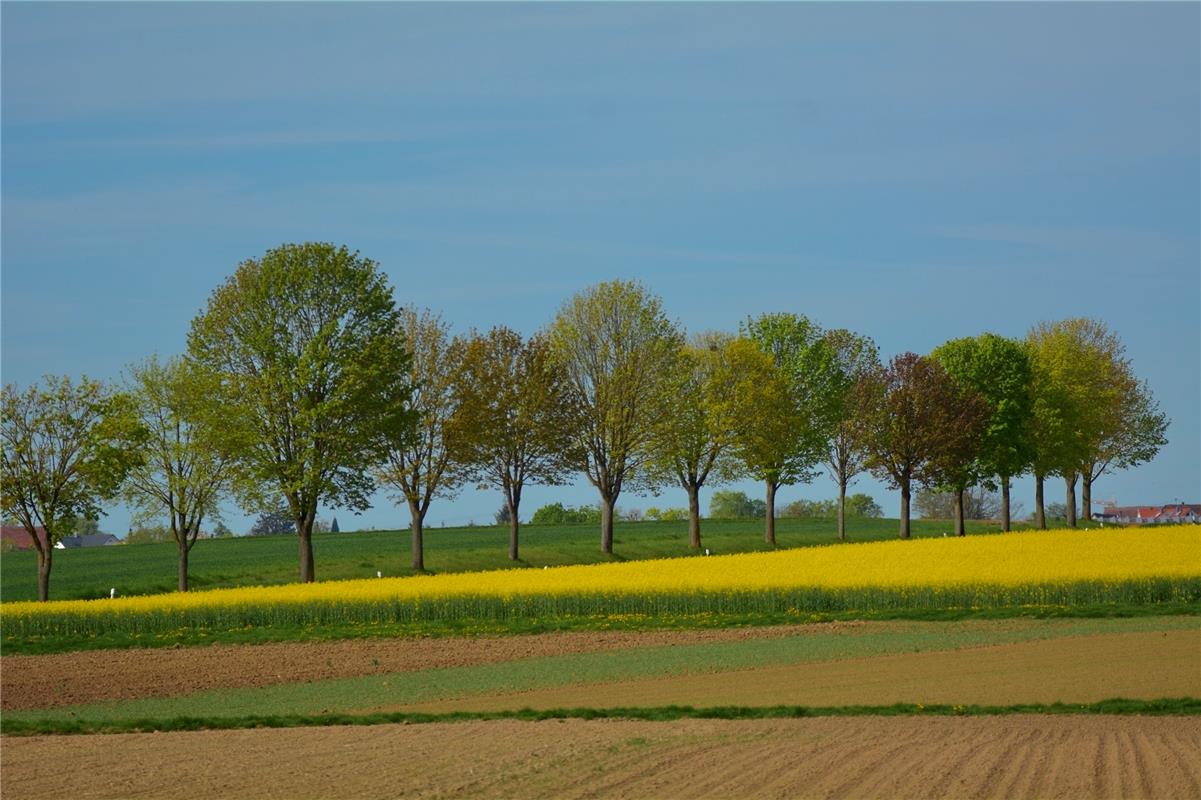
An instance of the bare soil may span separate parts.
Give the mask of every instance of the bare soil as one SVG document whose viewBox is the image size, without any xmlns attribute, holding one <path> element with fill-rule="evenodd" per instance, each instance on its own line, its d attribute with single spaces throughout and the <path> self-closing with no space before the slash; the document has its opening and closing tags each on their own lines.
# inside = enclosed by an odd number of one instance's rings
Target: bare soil
<svg viewBox="0 0 1201 800">
<path fill-rule="evenodd" d="M 583 684 L 419 704 L 386 710 L 426 711 L 628 707 L 691 705 L 700 707 L 786 705 L 825 706 L 852 705 L 889 705 L 895 703 L 1006 705 L 1024 703 L 1089 703 L 1111 698 L 1146 699 L 1201 696 L 1201 637 L 1195 629 L 1072 637 L 952 650 L 900 654 L 598 684 Z"/>
<path fill-rule="evenodd" d="M 1031 716 L 944 718 L 826 718 L 783 720 L 643 722 L 639 721 L 504 721 L 381 726 L 14 738 L 6 737 L 0 750 L 0 792 L 6 800 L 179 797 L 180 793 L 203 798 L 541 798 L 834 798 L 1194 798 L 1201 797 L 1201 720 L 1192 718 Z"/>
<path fill-rule="evenodd" d="M 460 638 L 382 639 L 249 645 L 216 645 L 192 648 L 99 650 L 36 656 L 4 656 L 0 661 L 0 710 L 47 708 L 102 701 L 179 695 L 211 689 L 253 687 L 406 671 L 497 663 L 519 659 L 609 650 L 800 635 L 810 632 L 826 633 L 871 624 L 884 627 L 891 624 L 850 621 L 818 624 L 681 631 L 561 632 L 531 635 Z"/>
</svg>

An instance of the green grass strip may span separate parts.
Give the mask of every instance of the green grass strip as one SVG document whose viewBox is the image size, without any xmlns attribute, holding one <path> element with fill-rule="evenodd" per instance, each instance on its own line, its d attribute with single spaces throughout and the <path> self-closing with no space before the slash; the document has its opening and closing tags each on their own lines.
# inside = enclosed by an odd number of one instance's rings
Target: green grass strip
<svg viewBox="0 0 1201 800">
<path fill-rule="evenodd" d="M 1051 714 L 1187 716 L 1201 716 L 1201 699 L 1187 697 L 1150 700 L 1109 699 L 1089 704 L 943 705 L 897 704 L 882 706 L 780 706 L 758 707 L 731 706 L 699 708 L 689 706 L 582 708 L 539 710 L 527 709 L 492 712 L 407 713 L 288 715 L 257 715 L 237 717 L 176 717 L 171 719 L 27 721 L 0 719 L 0 733 L 12 736 L 125 733 L 353 725 L 414 724 L 511 719 L 529 721 L 577 719 L 609 719 L 655 721 L 690 719 L 744 720 L 844 716 L 991 716 L 1021 714 Z"/>
<path fill-rule="evenodd" d="M 1201 602 L 1166 602 L 1150 604 L 1110 603 L 1075 605 L 1030 605 L 987 608 L 896 608 L 859 611 L 711 613 L 685 614 L 662 613 L 610 615 L 550 615 L 538 618 L 463 620 L 428 620 L 401 622 L 252 625 L 223 630 L 180 628 L 159 632 L 110 631 L 102 634 L 18 635 L 6 626 L 0 641 L 0 652 L 6 655 L 35 655 L 101 649 L 147 648 L 223 644 L 251 644 L 379 638 L 432 637 L 487 635 L 517 635 L 566 631 L 628 630 L 689 630 L 857 620 L 945 621 L 1003 619 L 1090 619 L 1201 615 Z"/>
</svg>

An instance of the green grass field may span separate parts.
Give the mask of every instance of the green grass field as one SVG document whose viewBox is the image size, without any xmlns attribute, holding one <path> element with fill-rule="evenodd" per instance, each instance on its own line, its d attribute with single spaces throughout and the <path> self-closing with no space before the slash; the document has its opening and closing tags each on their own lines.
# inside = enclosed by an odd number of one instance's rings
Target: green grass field
<svg viewBox="0 0 1201 800">
<path fill-rule="evenodd" d="M 177 551 L 173 543 L 55 551 L 51 583 L 51 599 L 86 599 L 108 596 L 111 587 L 121 596 L 170 592 L 176 589 Z M 599 528 L 593 524 L 522 527 L 521 566 L 536 567 L 689 555 L 686 522 L 617 523 L 612 557 L 599 552 Z M 189 558 L 192 589 L 292 583 L 297 578 L 298 548 L 296 536 L 273 536 L 198 541 Z M 409 530 L 314 535 L 314 550 L 317 580 L 409 575 Z M 425 533 L 427 571 L 452 572 L 510 568 L 515 565 L 507 559 L 508 528 L 498 526 L 428 529 Z M 705 520 L 702 526 L 703 543 L 714 555 L 764 550 L 761 520 Z M 34 600 L 37 596 L 36 554 L 30 550 L 5 553 L 0 560 L 0 601 Z M 835 521 L 782 519 L 776 521 L 778 549 L 837 543 Z M 898 522 L 893 519 L 854 519 L 848 523 L 848 542 L 890 540 L 897 536 Z M 913 520 L 914 537 L 942 536 L 952 525 L 946 521 Z M 998 525 L 969 521 L 969 533 L 998 532 Z"/>
</svg>

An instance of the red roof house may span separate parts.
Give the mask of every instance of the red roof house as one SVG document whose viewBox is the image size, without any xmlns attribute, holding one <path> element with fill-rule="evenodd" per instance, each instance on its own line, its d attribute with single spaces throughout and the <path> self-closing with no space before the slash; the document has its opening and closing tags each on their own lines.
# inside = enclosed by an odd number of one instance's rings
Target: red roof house
<svg viewBox="0 0 1201 800">
<path fill-rule="evenodd" d="M 6 526 L 0 526 L 0 540 L 6 543 L 10 543 L 16 549 L 25 550 L 34 548 L 33 540 L 27 530 L 22 526 Z M 36 529 L 42 542 L 45 542 L 45 529 L 40 526 Z"/>
</svg>

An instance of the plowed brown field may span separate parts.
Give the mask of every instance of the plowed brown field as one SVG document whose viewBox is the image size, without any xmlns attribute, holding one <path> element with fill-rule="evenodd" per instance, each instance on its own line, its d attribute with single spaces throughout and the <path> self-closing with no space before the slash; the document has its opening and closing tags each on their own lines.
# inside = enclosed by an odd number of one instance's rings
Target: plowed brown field
<svg viewBox="0 0 1201 800">
<path fill-rule="evenodd" d="M 16 738 L 3 740 L 0 788 L 5 800 L 178 797 L 223 798 L 426 798 L 443 797 L 552 798 L 831 797 L 882 798 L 1201 798 L 1201 720 L 1192 718 L 1014 716 L 955 718 L 825 718 L 790 720 L 642 722 L 630 721 L 471 722 L 422 725 Z"/>
</svg>

